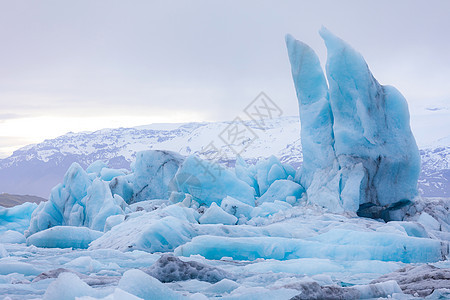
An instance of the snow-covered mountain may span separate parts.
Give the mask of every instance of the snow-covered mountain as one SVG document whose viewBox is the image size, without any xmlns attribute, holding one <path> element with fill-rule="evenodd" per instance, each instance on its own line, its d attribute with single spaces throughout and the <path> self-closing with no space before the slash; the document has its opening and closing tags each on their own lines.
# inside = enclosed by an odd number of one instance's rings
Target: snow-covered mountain
<svg viewBox="0 0 450 300">
<path fill-rule="evenodd" d="M 252 121 L 240 121 L 204 123 L 155 124 L 131 128 L 103 129 L 93 132 L 70 133 L 41 143 L 24 147 L 14 152 L 10 157 L 0 160 L 0 192 L 37 195 L 48 198 L 51 188 L 61 181 L 64 174 L 72 162 L 78 162 L 84 168 L 98 159 L 107 161 L 111 168 L 130 168 L 130 164 L 134 159 L 137 151 L 152 149 L 162 149 L 175 151 L 185 155 L 196 154 L 233 166 L 237 151 L 247 161 L 251 163 L 260 158 L 276 155 L 283 163 L 288 163 L 295 167 L 301 166 L 302 157 L 299 120 L 297 116 L 276 118 L 265 121 L 264 126 L 260 127 Z M 450 196 L 450 133 L 445 137 L 445 130 L 432 134 L 428 131 L 420 129 L 445 119 L 447 114 L 440 111 L 430 111 L 413 120 L 413 129 L 419 146 L 422 159 L 422 169 L 419 185 L 420 191 L 427 196 Z M 238 130 L 242 134 L 233 141 L 234 130 Z"/>
</svg>

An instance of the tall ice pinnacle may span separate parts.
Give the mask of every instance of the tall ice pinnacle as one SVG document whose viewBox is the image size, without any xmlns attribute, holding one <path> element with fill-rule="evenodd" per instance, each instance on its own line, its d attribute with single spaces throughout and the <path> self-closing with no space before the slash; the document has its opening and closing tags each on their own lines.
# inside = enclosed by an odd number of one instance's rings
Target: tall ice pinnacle
<svg viewBox="0 0 450 300">
<path fill-rule="evenodd" d="M 406 99 L 393 87 L 380 85 L 373 76 L 362 56 L 349 45 L 323 27 L 319 32 L 325 42 L 328 54 L 326 68 L 328 87 L 317 56 L 310 47 L 288 35 L 286 40 L 293 78 L 299 103 L 304 164 L 297 177 L 307 190 L 308 201 L 328 208 L 332 211 L 357 211 L 363 207 L 375 206 L 385 210 L 413 200 L 417 195 L 417 184 L 420 168 L 420 158 L 417 146 L 409 125 L 409 115 Z"/>
</svg>

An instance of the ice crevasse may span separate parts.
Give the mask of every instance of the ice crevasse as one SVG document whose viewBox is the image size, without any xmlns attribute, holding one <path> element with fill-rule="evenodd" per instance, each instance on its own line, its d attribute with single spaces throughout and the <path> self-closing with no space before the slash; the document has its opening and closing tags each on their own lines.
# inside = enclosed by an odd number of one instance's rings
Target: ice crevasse
<svg viewBox="0 0 450 300">
<path fill-rule="evenodd" d="M 285 37 L 299 105 L 303 154 L 303 166 L 296 175 L 296 180 L 304 186 L 309 202 L 325 207 L 334 212 L 358 212 L 365 216 L 388 220 L 402 218 L 399 208 L 412 202 L 417 195 L 417 182 L 420 170 L 420 160 L 419 151 L 409 125 L 409 113 L 406 100 L 395 87 L 380 85 L 370 71 L 363 57 L 349 45 L 326 29 L 322 27 L 320 34 L 327 48 L 326 78 L 323 72 L 317 55 L 308 45 L 296 40 L 290 34 Z"/>
</svg>

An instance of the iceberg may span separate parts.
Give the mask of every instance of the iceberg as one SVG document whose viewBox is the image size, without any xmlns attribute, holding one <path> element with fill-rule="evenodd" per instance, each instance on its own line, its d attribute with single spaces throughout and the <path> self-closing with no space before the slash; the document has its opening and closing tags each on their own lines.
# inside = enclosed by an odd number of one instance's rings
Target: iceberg
<svg viewBox="0 0 450 300">
<path fill-rule="evenodd" d="M 132 167 L 133 173 L 129 174 L 124 170 L 109 169 L 103 161 L 96 161 L 84 170 L 78 163 L 73 163 L 65 174 L 63 182 L 52 189 L 49 201 L 40 203 L 31 216 L 30 225 L 24 235 L 29 236 L 37 232 L 56 226 L 84 226 L 97 231 L 106 231 L 110 229 L 112 224 L 107 222 L 108 218 L 115 215 L 124 215 L 131 211 L 128 204 L 151 199 L 168 199 L 169 193 L 169 185 L 184 159 L 181 155 L 168 151 L 153 150 L 139 152 L 135 162 Z M 113 222 L 117 222 L 121 218 L 116 218 Z"/>
<path fill-rule="evenodd" d="M 234 173 L 218 164 L 213 162 L 201 159 L 195 156 L 188 156 L 174 177 L 171 185 L 173 192 L 181 192 L 191 194 L 194 200 L 201 204 L 209 206 L 214 202 L 220 205 L 222 200 L 226 197 L 230 196 L 246 204 L 253 206 L 255 205 L 255 190 L 245 182 L 239 179 Z"/>
<path fill-rule="evenodd" d="M 7 208 L 0 206 L 0 233 L 5 232 L 10 230 L 15 231 L 22 233 L 29 227 L 31 217 L 34 211 L 38 206 L 36 203 L 25 202 L 25 203 L 13 207 Z"/>
<path fill-rule="evenodd" d="M 127 251 L 140 250 L 152 252 L 167 252 L 171 251 L 180 245 L 190 241 L 192 237 L 197 235 L 193 229 L 191 224 L 181 219 L 176 218 L 172 216 L 167 216 L 160 218 L 160 216 L 155 216 L 150 212 L 137 217 L 129 219 L 113 227 L 102 236 L 91 243 L 89 250 L 106 248 L 115 249 L 123 251 Z"/>
<path fill-rule="evenodd" d="M 253 209 L 255 208 L 242 202 L 232 197 L 228 196 L 226 198 L 222 200 L 221 204 L 221 208 L 228 213 L 235 216 L 239 218 L 243 217 L 249 219 Z"/>
<path fill-rule="evenodd" d="M 259 161 L 255 166 L 256 173 L 255 176 L 257 182 L 258 190 L 258 195 L 261 196 L 266 192 L 271 185 L 273 183 L 277 180 L 287 179 L 289 176 L 294 177 L 295 175 L 295 170 L 291 167 L 287 165 L 283 165 L 276 157 L 272 155 L 268 159 Z"/>
<path fill-rule="evenodd" d="M 291 196 L 295 197 L 296 200 L 301 198 L 304 192 L 305 192 L 304 187 L 292 181 L 280 179 L 273 182 L 265 193 L 257 200 L 258 204 L 261 204 L 265 202 L 274 202 L 275 200 L 286 201 L 287 197 Z"/>
<path fill-rule="evenodd" d="M 402 214 L 394 213 L 412 202 L 418 194 L 417 184 L 420 168 L 420 158 L 417 145 L 411 131 L 409 123 L 409 114 L 406 100 L 394 87 L 380 85 L 373 76 L 362 56 L 349 45 L 323 27 L 319 33 L 324 40 L 328 51 L 326 70 L 327 78 L 323 74 L 318 57 L 310 47 L 288 35 L 286 41 L 294 83 L 298 99 L 301 122 L 302 145 L 304 160 L 302 167 L 295 178 L 305 187 L 309 202 L 325 207 L 334 212 L 356 212 L 361 208 L 366 208 L 372 205 L 383 209 L 372 217 L 388 220 L 401 218 Z"/>
<path fill-rule="evenodd" d="M 147 274 L 140 270 L 132 269 L 125 272 L 119 282 L 118 287 L 123 290 L 130 293 L 143 299 L 162 299 L 172 300 L 188 299 L 183 296 L 178 294 L 166 286 L 155 278 Z"/>
<path fill-rule="evenodd" d="M 184 157 L 177 153 L 170 151 L 154 150 L 152 151 L 141 151 L 136 154 L 136 161 L 132 164 L 133 178 L 133 188 L 134 194 L 132 202 L 139 202 L 144 200 L 157 199 L 167 199 L 169 195 L 169 184 L 177 172 L 180 166 L 184 162 Z"/>
<path fill-rule="evenodd" d="M 395 261 L 410 263 L 436 261 L 443 259 L 440 241 L 430 239 L 409 237 L 399 235 L 374 232 L 362 232 L 336 229 L 309 239 L 300 239 L 264 236 L 260 237 L 232 237 L 202 235 L 195 237 L 189 242 L 176 248 L 174 252 L 176 255 L 187 256 L 198 254 L 209 259 L 220 259 L 224 257 L 231 257 L 237 260 L 254 260 L 259 258 L 283 260 L 302 258 L 324 258 L 347 261 L 368 260 Z"/>
<path fill-rule="evenodd" d="M 84 218 L 85 203 L 82 201 L 85 197 L 92 182 L 87 172 L 77 163 L 73 163 L 64 176 L 63 183 L 58 185 L 52 189 L 49 201 L 45 202 L 41 202 L 31 216 L 30 227 L 25 233 L 27 237 L 39 231 L 47 229 L 54 226 L 66 225 L 73 226 L 83 226 Z"/>
<path fill-rule="evenodd" d="M 82 169 L 80 165 L 74 162 L 65 175 L 63 184 L 57 185 L 52 191 L 49 201 L 40 203 L 32 215 L 29 228 L 26 232 L 26 237 L 38 232 L 56 226 L 85 226 L 98 231 L 104 230 L 106 220 L 110 215 L 123 214 L 127 205 L 119 195 L 112 195 L 109 183 L 98 178 L 91 180 L 88 173 Z"/>
<path fill-rule="evenodd" d="M 237 217 L 233 215 L 228 213 L 225 211 L 215 203 L 212 203 L 211 205 L 199 219 L 200 224 L 215 224 L 234 225 L 237 223 L 238 219 Z"/>
<path fill-rule="evenodd" d="M 11 230 L 7 230 L 9 231 L 1 232 L 0 233 L 0 243 L 24 243 L 27 241 L 26 240 L 23 234 L 17 231 Z"/>
<path fill-rule="evenodd" d="M 28 237 L 26 241 L 28 245 L 34 245 L 39 247 L 52 248 L 76 248 L 87 249 L 89 244 L 94 240 L 102 236 L 103 232 L 92 230 L 88 228 L 84 227 L 66 226 L 57 226 L 38 232 Z"/>
<path fill-rule="evenodd" d="M 66 272 L 67 273 L 61 273 L 56 280 L 51 283 L 43 296 L 43 300 L 75 299 L 84 296 L 97 296 L 99 293 L 95 289 L 91 287 L 83 281 L 75 274 Z"/>
</svg>

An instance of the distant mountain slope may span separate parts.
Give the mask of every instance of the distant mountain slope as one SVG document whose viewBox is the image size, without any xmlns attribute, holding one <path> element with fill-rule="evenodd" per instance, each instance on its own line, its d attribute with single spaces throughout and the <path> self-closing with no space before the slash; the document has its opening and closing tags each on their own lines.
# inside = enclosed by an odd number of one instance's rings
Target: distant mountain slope
<svg viewBox="0 0 450 300">
<path fill-rule="evenodd" d="M 250 121 L 241 123 L 225 122 L 203 123 L 156 124 L 131 128 L 105 129 L 93 132 L 71 133 L 38 144 L 26 146 L 14 152 L 12 156 L 0 160 L 0 191 L 15 194 L 32 194 L 47 198 L 52 187 L 61 182 L 64 174 L 72 162 L 77 162 L 84 167 L 99 159 L 107 161 L 110 167 L 129 169 L 137 151 L 152 149 L 162 149 L 175 151 L 184 155 L 199 154 L 208 149 L 206 158 L 211 158 L 226 164 L 233 164 L 236 155 L 232 150 L 238 151 L 245 160 L 251 163 L 258 159 L 275 155 L 283 162 L 288 163 L 296 167 L 300 166 L 302 158 L 299 117 L 282 117 L 265 121 L 262 127 Z M 422 172 L 419 184 L 420 191 L 426 196 L 450 196 L 450 133 L 444 137 L 442 132 L 435 132 L 416 130 L 420 134 L 415 133 L 421 151 L 422 161 Z M 438 127 L 441 118 L 437 118 L 431 111 L 412 128 L 426 128 L 433 120 Z M 233 133 L 245 131 L 240 138 L 233 140 Z M 437 141 L 430 143 L 431 137 Z"/>
<path fill-rule="evenodd" d="M 46 199 L 40 197 L 28 195 L 15 195 L 4 193 L 0 195 L 0 206 L 7 207 L 12 207 L 27 202 L 36 203 L 38 204 L 43 201 L 46 201 Z"/>
</svg>

